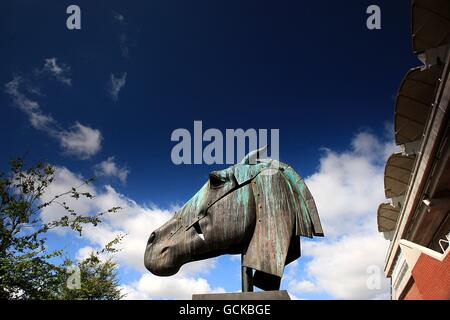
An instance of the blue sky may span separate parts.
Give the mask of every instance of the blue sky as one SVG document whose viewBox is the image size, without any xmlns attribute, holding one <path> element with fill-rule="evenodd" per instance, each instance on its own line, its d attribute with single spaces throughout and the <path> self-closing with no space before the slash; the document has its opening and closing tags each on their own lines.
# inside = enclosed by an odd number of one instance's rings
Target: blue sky
<svg viewBox="0 0 450 320">
<path fill-rule="evenodd" d="M 1 21 L 0 82 L 4 89 L 0 95 L 1 115 L 0 133 L 4 140 L 0 161 L 0 169 L 7 169 L 7 160 L 13 156 L 26 154 L 29 161 L 44 159 L 77 175 L 88 177 L 102 172 L 94 187 L 101 194 L 105 184 L 113 187 L 116 193 L 148 209 L 161 211 L 162 216 L 187 200 L 201 187 L 210 171 L 226 167 L 222 165 L 174 165 L 169 155 L 175 143 L 170 140 L 171 132 L 179 127 L 192 130 L 194 120 L 202 120 L 204 128 L 280 129 L 280 158 L 317 185 L 328 171 L 327 161 L 346 161 L 346 156 L 367 161 L 370 169 L 381 170 L 385 146 L 391 141 L 385 127 L 392 121 L 395 96 L 401 80 L 408 69 L 419 64 L 411 51 L 409 1 L 181 1 L 2 1 L 0 8 L 4 15 Z M 227 291 L 239 290 L 239 261 L 223 257 L 205 266 L 206 273 L 197 270 L 185 274 L 188 279 L 206 279 L 210 288 L 222 288 Z M 288 288 L 289 280 L 303 282 L 304 293 L 300 298 L 355 298 L 335 291 L 308 289 L 308 285 L 319 283 L 312 272 L 305 271 L 316 258 L 305 256 L 291 272 L 292 277 L 282 283 Z M 38 103 L 40 114 L 52 119 L 51 129 L 31 125 L 30 115 L 18 106 L 18 95 Z M 97 244 L 95 240 L 55 234 L 51 236 L 52 246 L 64 244 L 73 255 L 82 247 Z M 382 30 L 371 31 L 366 28 L 366 8 L 376 2 L 382 9 Z M 66 9 L 72 3 L 81 7 L 82 30 L 68 30 Z M 142 277 L 142 272 L 122 263 L 120 275 L 122 283 L 130 286 Z M 81 137 L 93 139 L 83 152 L 72 143 L 83 131 Z M 125 80 L 116 97 L 111 94 L 111 77 Z M 147 292 L 147 297 L 163 297 Z M 341 241 L 340 234 L 333 239 Z"/>
</svg>

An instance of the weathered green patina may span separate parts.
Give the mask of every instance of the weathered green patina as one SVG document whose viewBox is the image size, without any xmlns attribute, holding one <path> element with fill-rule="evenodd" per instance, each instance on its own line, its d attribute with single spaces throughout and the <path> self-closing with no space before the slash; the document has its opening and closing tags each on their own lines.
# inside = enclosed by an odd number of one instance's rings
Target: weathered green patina
<svg viewBox="0 0 450 320">
<path fill-rule="evenodd" d="M 260 149 L 246 156 L 242 162 L 220 171 L 211 172 L 205 185 L 164 225 L 152 233 L 147 244 L 145 255 L 145 265 L 154 274 L 163 276 L 174 275 L 183 264 L 224 254 L 242 254 L 243 278 L 243 291 L 252 290 L 252 284 L 267 291 L 278 289 L 285 265 L 300 257 L 300 236 L 309 237 L 324 235 L 314 200 L 304 181 L 290 166 L 276 160 L 258 158 Z"/>
</svg>

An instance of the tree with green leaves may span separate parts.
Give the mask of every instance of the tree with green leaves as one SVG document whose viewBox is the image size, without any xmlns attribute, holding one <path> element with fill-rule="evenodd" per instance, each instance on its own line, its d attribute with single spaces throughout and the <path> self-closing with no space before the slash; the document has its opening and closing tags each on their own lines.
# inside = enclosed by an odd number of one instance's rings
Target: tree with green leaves
<svg viewBox="0 0 450 320">
<path fill-rule="evenodd" d="M 63 281 L 57 298 L 67 300 L 118 300 L 124 297 L 119 287 L 119 283 L 117 279 L 117 265 L 110 257 L 106 258 L 102 261 L 101 257 L 103 253 L 112 253 L 118 251 L 113 247 L 120 242 L 123 236 L 119 236 L 109 243 L 99 252 L 91 252 L 87 258 L 75 264 L 71 260 L 66 260 L 65 264 L 72 272 L 63 274 Z M 67 286 L 72 281 L 74 281 L 75 286 Z"/>
<path fill-rule="evenodd" d="M 70 208 L 64 200 L 68 197 L 76 200 L 82 198 L 92 199 L 93 195 L 87 192 L 80 191 L 82 187 L 93 182 L 93 179 L 85 180 L 80 186 L 75 186 L 61 194 L 55 195 L 48 201 L 43 201 L 43 196 L 55 177 L 55 167 L 46 163 L 41 162 L 27 168 L 22 158 L 18 158 L 10 161 L 10 171 L 6 173 L 0 173 L 0 299 L 117 299 L 121 297 L 116 274 L 116 264 L 111 260 L 101 261 L 98 252 L 78 263 L 81 274 L 81 281 L 86 283 L 80 288 L 69 292 L 66 283 L 68 277 L 67 266 L 74 263 L 67 259 L 61 263 L 54 262 L 62 259 L 64 250 L 48 251 L 46 244 L 47 240 L 46 235 L 50 230 L 58 228 L 65 228 L 75 231 L 81 236 L 84 225 L 97 226 L 105 214 L 117 212 L 121 207 L 114 207 L 104 212 L 96 213 L 85 213 L 81 214 Z M 43 222 L 41 218 L 41 210 L 51 206 L 59 206 L 64 213 L 59 219 L 49 222 Z M 115 252 L 113 245 L 118 243 L 121 238 L 116 238 L 105 247 L 104 252 Z"/>
</svg>

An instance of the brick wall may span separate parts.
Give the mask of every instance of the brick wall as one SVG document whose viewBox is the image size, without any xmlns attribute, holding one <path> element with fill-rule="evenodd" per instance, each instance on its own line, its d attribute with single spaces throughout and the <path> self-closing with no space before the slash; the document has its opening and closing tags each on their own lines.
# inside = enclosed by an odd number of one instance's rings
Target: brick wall
<svg viewBox="0 0 450 320">
<path fill-rule="evenodd" d="M 404 298 L 404 300 L 423 300 L 423 298 L 418 289 L 416 283 L 412 283 L 414 284 L 412 285 Z"/>
<path fill-rule="evenodd" d="M 414 284 L 410 288 L 404 299 L 407 300 L 450 300 L 450 254 L 447 255 L 442 262 L 422 253 L 416 263 L 412 271 L 412 275 L 414 280 Z"/>
</svg>

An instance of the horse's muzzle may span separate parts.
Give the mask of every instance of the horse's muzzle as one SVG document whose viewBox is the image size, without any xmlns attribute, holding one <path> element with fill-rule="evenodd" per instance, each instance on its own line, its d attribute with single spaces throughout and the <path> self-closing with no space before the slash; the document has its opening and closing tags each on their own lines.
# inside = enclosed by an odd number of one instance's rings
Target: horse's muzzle
<svg viewBox="0 0 450 320">
<path fill-rule="evenodd" d="M 170 247 L 161 245 L 160 244 L 148 243 L 147 246 L 144 257 L 144 264 L 147 269 L 152 273 L 158 276 L 170 276 L 176 274 L 180 268 L 181 265 L 179 266 L 171 261 L 170 256 Z"/>
</svg>

